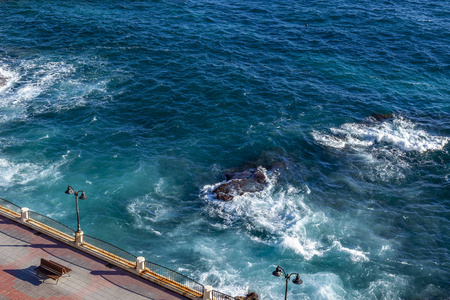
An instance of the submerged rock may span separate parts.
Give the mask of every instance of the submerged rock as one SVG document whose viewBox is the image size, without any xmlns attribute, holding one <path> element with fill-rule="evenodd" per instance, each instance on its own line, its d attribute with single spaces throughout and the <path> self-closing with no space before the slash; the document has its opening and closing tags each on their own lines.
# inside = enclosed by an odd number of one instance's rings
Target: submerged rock
<svg viewBox="0 0 450 300">
<path fill-rule="evenodd" d="M 259 300 L 259 296 L 254 292 L 250 292 L 252 293 L 248 293 L 247 296 L 240 296 L 234 298 L 237 300 Z"/>
<path fill-rule="evenodd" d="M 227 201 L 231 201 L 235 196 L 242 195 L 246 193 L 252 193 L 262 191 L 266 187 L 267 183 L 266 177 L 263 171 L 259 169 L 250 169 L 240 172 L 226 173 L 225 176 L 227 181 L 221 184 L 214 189 L 213 192 L 219 200 Z"/>
<path fill-rule="evenodd" d="M 377 121 L 383 121 L 388 119 L 392 119 L 394 117 L 392 113 L 382 114 L 378 113 L 374 113 L 370 116 Z"/>
<path fill-rule="evenodd" d="M 8 79 L 9 78 L 7 78 L 0 76 L 0 87 L 4 86 L 6 83 Z"/>
</svg>

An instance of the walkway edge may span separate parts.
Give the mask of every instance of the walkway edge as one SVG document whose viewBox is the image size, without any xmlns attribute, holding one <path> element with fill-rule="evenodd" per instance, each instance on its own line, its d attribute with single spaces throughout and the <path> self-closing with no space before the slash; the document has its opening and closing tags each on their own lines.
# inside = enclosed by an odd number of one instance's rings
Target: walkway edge
<svg viewBox="0 0 450 300">
<path fill-rule="evenodd" d="M 25 226 L 68 245 L 83 252 L 93 256 L 107 263 L 109 263 L 122 269 L 174 292 L 192 300 L 202 300 L 203 295 L 178 284 L 157 274 L 152 272 L 147 269 L 139 273 L 135 268 L 136 265 L 127 261 L 108 252 L 86 243 L 83 245 L 76 245 L 75 238 L 50 227 L 35 220 L 22 221 L 21 215 L 7 208 L 0 206 L 0 215 L 1 215 L 17 223 Z"/>
</svg>

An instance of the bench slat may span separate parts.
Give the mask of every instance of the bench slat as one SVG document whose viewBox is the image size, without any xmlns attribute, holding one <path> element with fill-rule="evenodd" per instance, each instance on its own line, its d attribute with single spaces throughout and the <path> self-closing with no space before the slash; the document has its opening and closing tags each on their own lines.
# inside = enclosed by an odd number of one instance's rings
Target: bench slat
<svg viewBox="0 0 450 300">
<path fill-rule="evenodd" d="M 67 273 L 66 274 L 72 271 L 71 269 L 64 266 L 54 261 L 50 260 L 48 261 L 51 262 L 51 263 L 56 265 L 62 268 L 63 268 L 64 272 L 63 270 L 63 273 Z"/>
<path fill-rule="evenodd" d="M 52 273 L 51 273 L 48 271 L 44 269 L 42 269 L 38 267 L 34 269 L 36 270 L 35 271 L 45 276 L 56 280 L 57 279 L 61 277 L 62 276 Z"/>
<path fill-rule="evenodd" d="M 51 273 L 58 275 L 63 275 L 61 274 L 63 273 L 58 270 L 56 270 L 45 265 L 44 265 L 39 266 L 43 269 L 44 269 Z"/>
</svg>

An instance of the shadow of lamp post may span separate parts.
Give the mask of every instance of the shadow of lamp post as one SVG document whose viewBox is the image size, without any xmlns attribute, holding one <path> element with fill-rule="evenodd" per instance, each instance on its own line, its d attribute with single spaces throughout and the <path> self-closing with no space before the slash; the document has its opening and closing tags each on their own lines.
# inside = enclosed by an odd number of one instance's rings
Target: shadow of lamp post
<svg viewBox="0 0 450 300">
<path fill-rule="evenodd" d="M 299 285 L 303 283 L 303 282 L 300 278 L 299 273 L 294 273 L 288 274 L 279 266 L 277 266 L 276 270 L 272 272 L 273 275 L 278 277 L 282 277 L 280 276 L 284 275 L 286 280 L 285 296 L 285 300 L 287 300 L 287 290 L 289 281 L 291 276 L 295 274 L 296 274 L 296 277 L 291 281 L 295 284 Z"/>
<path fill-rule="evenodd" d="M 79 214 L 79 210 L 78 199 L 83 200 L 87 199 L 87 197 L 84 192 L 85 191 L 75 191 L 69 184 L 68 187 L 66 191 L 64 192 L 67 194 L 74 194 L 75 196 L 76 203 L 77 223 L 77 230 L 75 233 L 75 241 L 77 245 L 82 245 L 83 243 L 83 233 L 80 228 Z M 78 195 L 80 192 L 81 192 L 81 194 L 79 198 Z"/>
</svg>

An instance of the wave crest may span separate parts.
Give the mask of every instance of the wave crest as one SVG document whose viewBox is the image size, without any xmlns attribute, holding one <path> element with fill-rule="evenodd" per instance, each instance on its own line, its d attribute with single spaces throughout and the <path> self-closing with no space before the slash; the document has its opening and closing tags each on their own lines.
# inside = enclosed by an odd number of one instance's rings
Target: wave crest
<svg viewBox="0 0 450 300">
<path fill-rule="evenodd" d="M 347 147 L 355 149 L 368 147 L 386 145 L 408 152 L 414 151 L 419 152 L 442 150 L 450 140 L 450 137 L 436 136 L 431 134 L 420 128 L 413 122 L 400 116 L 395 116 L 391 121 L 358 123 L 346 123 L 337 128 L 330 128 L 331 134 L 317 131 L 313 131 L 312 136 L 318 143 L 331 148 L 342 149 Z"/>
<path fill-rule="evenodd" d="M 285 250 L 290 250 L 301 256 L 306 260 L 310 260 L 316 257 L 321 257 L 331 249 L 335 249 L 342 253 L 348 253 L 353 261 L 367 261 L 368 259 L 363 251 L 342 247 L 339 241 L 323 244 L 320 239 L 331 225 L 329 220 L 323 212 L 314 212 L 304 201 L 304 196 L 312 193 L 306 185 L 299 189 L 289 186 L 283 189 L 277 185 L 277 175 L 268 175 L 268 187 L 261 192 L 235 197 L 234 201 L 226 202 L 218 201 L 212 194 L 215 185 L 205 185 L 199 195 L 207 204 L 205 208 L 207 214 L 213 219 L 218 220 L 216 226 L 227 228 L 239 228 L 252 240 L 259 243 L 270 245 L 276 245 Z"/>
</svg>

